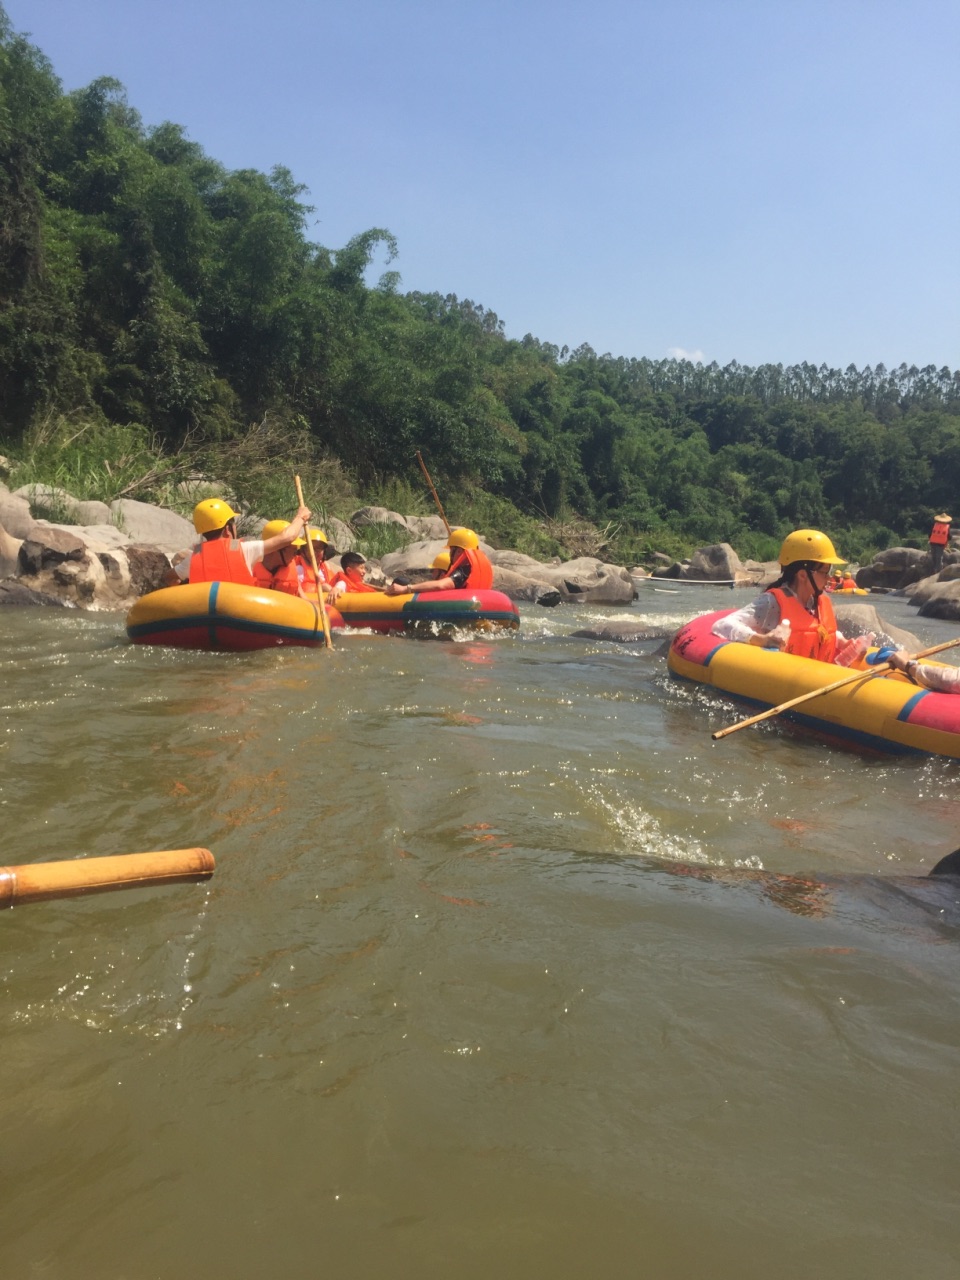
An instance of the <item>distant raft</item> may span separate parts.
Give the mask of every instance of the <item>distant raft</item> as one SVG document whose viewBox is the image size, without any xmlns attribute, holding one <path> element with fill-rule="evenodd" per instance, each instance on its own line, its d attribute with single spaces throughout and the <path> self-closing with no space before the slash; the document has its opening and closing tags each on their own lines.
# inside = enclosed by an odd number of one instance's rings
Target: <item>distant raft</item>
<svg viewBox="0 0 960 1280">
<path fill-rule="evenodd" d="M 812 699 L 782 716 L 824 737 L 859 747 L 891 753 L 925 753 L 960 758 L 960 695 L 935 692 L 919 688 L 897 672 L 862 680 Z M 674 676 L 709 686 L 761 709 L 770 708 L 835 681 L 843 674 L 841 667 L 779 651 L 725 640 L 712 634 L 712 624 L 732 611 L 722 610 L 693 619 L 674 636 L 668 654 L 668 667 Z"/>
<path fill-rule="evenodd" d="M 444 638 L 458 631 L 490 632 L 516 630 L 521 623 L 517 606 L 502 592 L 491 590 L 448 590 L 417 593 L 413 587 L 411 594 L 390 595 L 380 592 L 348 592 L 337 597 L 337 606 L 346 627 L 365 628 L 384 633 L 395 632 L 425 637 Z"/>
<path fill-rule="evenodd" d="M 203 650 L 246 651 L 287 645 L 321 647 L 325 642 L 318 604 L 280 591 L 226 582 L 204 582 L 163 588 L 145 595 L 133 605 L 126 619 L 127 636 L 135 643 Z M 335 610 L 327 608 L 331 626 L 342 625 L 342 621 Z"/>
</svg>

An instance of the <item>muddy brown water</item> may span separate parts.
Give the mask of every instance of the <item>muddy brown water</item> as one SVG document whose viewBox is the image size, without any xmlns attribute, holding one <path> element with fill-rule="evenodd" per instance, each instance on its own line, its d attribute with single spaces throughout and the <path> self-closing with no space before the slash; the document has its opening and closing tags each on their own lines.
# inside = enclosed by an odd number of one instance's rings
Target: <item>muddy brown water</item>
<svg viewBox="0 0 960 1280">
<path fill-rule="evenodd" d="M 181 653 L 128 645 L 118 616 L 8 609 L 0 616 L 0 863 L 206 845 L 219 864 L 211 882 L 16 907 L 0 920 L 3 1193 L 0 1274 L 13 1280 L 257 1280 L 261 1277 L 656 1277 L 951 1277 L 958 1271 L 956 1076 L 960 1067 L 960 909 L 951 897 L 921 900 L 884 878 L 921 874 L 958 843 L 959 766 L 950 760 L 865 758 L 768 725 L 712 743 L 710 731 L 740 717 L 731 703 L 670 679 L 654 644 L 615 645 L 571 637 L 572 630 L 618 618 L 677 626 L 696 612 L 744 601 L 723 588 L 648 588 L 630 610 L 525 608 L 519 636 L 448 643 L 339 635 L 333 653 L 292 649 L 249 655 Z M 879 612 L 932 644 L 956 631 L 885 599 Z M 790 876 L 825 872 L 832 891 L 809 895 Z M 737 879 L 735 867 L 780 873 L 784 880 Z"/>
</svg>

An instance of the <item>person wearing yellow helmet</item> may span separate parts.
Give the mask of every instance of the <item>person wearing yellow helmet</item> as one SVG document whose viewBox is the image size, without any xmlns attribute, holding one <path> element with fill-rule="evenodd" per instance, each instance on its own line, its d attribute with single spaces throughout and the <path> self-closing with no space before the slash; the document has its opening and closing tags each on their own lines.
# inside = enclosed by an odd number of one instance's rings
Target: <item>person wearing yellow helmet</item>
<svg viewBox="0 0 960 1280">
<path fill-rule="evenodd" d="M 398 580 L 385 587 L 386 594 L 393 595 L 417 592 L 460 589 L 487 590 L 493 586 L 493 567 L 489 559 L 480 548 L 478 535 L 472 529 L 458 528 L 450 532 L 447 544 L 449 551 L 449 568 L 434 580 L 411 585 Z"/>
<path fill-rule="evenodd" d="M 306 541 L 311 542 L 322 588 L 326 593 L 331 585 L 329 572 L 325 565 L 325 561 L 336 554 L 336 549 L 329 541 L 325 532 L 319 528 L 311 527 L 304 531 L 304 537 L 301 541 L 298 553 L 297 568 L 304 593 L 311 599 L 315 598 L 317 593 L 317 582 Z"/>
<path fill-rule="evenodd" d="M 845 564 L 826 535 L 818 530 L 802 529 L 790 533 L 783 542 L 779 557 L 781 576 L 749 605 L 718 620 L 711 630 L 721 638 L 782 650 L 789 653 L 847 666 L 859 661 L 875 637 L 871 634 L 848 641 L 838 630 L 833 607 L 825 591 L 834 565 Z"/>
<path fill-rule="evenodd" d="M 302 595 L 296 561 L 296 541 L 289 542 L 264 555 L 263 560 L 253 566 L 253 576 L 257 585 L 270 589 L 278 590 L 297 596 Z M 283 520 L 274 520 L 266 522 L 259 537 L 265 542 L 272 539 L 286 530 L 287 522 Z"/>
<path fill-rule="evenodd" d="M 206 499 L 196 505 L 193 515 L 194 526 L 202 540 L 170 570 L 166 578 L 167 586 L 182 582 L 229 581 L 254 586 L 253 567 L 270 553 L 293 542 L 311 515 L 309 508 L 301 506 L 293 520 L 271 537 L 242 541 L 238 539 L 236 522 L 238 514 L 222 499 Z"/>
</svg>

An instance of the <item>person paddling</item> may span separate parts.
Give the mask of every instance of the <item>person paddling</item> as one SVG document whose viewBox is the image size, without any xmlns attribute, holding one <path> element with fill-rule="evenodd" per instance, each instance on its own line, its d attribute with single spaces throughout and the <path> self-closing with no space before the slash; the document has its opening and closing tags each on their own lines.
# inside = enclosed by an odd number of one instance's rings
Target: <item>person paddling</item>
<svg viewBox="0 0 960 1280">
<path fill-rule="evenodd" d="M 227 581 L 254 586 L 253 567 L 271 553 L 294 542 L 311 515 L 309 508 L 301 505 L 293 520 L 275 535 L 267 539 L 238 540 L 236 522 L 239 515 L 222 499 L 205 499 L 195 506 L 192 523 L 203 540 L 166 575 L 166 585 L 176 585 L 183 582 Z"/>
</svg>

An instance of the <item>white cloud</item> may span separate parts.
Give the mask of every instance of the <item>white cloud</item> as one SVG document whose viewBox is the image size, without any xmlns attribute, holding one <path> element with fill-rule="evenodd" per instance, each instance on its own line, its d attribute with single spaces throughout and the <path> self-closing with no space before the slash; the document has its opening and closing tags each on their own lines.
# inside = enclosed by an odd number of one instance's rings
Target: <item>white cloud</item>
<svg viewBox="0 0 960 1280">
<path fill-rule="evenodd" d="M 667 357 L 678 360 L 686 360 L 695 364 L 700 363 L 704 363 L 704 353 L 698 349 L 692 351 L 679 347 L 672 347 L 667 349 Z"/>
</svg>

